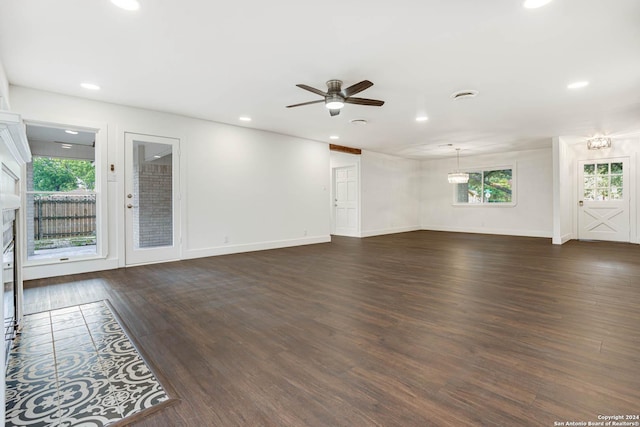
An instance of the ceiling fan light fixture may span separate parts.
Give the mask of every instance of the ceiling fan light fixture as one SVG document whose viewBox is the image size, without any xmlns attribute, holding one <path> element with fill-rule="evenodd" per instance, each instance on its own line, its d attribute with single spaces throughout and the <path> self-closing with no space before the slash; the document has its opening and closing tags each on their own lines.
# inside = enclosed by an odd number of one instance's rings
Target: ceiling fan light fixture
<svg viewBox="0 0 640 427">
<path fill-rule="evenodd" d="M 333 110 L 340 109 L 344 107 L 344 99 L 340 96 L 336 94 L 331 94 L 326 97 L 325 107 L 328 109 Z"/>
<path fill-rule="evenodd" d="M 327 109 L 340 109 L 344 107 L 344 103 L 340 101 L 330 101 L 329 103 L 328 101 L 325 105 Z"/>
</svg>

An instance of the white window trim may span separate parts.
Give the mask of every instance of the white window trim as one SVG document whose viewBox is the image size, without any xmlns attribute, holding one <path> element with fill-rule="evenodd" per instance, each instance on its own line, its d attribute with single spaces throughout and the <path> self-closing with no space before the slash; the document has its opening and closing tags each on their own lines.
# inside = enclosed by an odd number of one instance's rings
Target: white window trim
<svg viewBox="0 0 640 427">
<path fill-rule="evenodd" d="M 96 221 L 96 237 L 97 241 L 96 254 L 92 254 L 72 257 L 68 259 L 50 258 L 33 260 L 29 260 L 26 251 L 26 243 L 22 242 L 22 266 L 27 267 L 32 267 L 91 261 L 92 260 L 106 260 L 108 256 L 108 220 L 107 199 L 108 195 L 107 146 L 107 125 L 98 123 L 79 123 L 75 122 L 69 123 L 53 122 L 25 119 L 26 124 L 64 129 L 77 129 L 94 132 L 96 136 L 95 147 L 95 158 L 96 178 L 95 187 L 97 216 Z M 23 201 L 22 212 L 27 212 L 26 205 L 27 195 L 27 188 L 24 184 L 22 197 Z M 26 240 L 26 221 L 21 221 L 23 225 L 21 231 Z M 22 177 L 23 182 L 27 183 L 25 166 Z"/>
<path fill-rule="evenodd" d="M 513 164 L 509 164 L 495 165 L 483 167 L 468 167 L 461 170 L 462 172 L 473 173 L 479 173 L 496 170 L 512 169 L 512 201 L 507 203 L 463 203 L 457 202 L 457 198 L 458 184 L 453 184 L 452 199 L 452 205 L 455 207 L 484 208 L 512 208 L 517 206 L 517 165 L 515 161 Z"/>
</svg>

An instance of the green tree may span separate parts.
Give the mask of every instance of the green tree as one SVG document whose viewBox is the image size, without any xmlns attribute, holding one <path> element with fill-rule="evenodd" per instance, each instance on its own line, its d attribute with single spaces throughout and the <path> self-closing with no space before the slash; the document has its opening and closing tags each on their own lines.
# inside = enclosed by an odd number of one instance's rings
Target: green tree
<svg viewBox="0 0 640 427">
<path fill-rule="evenodd" d="M 34 191 L 71 191 L 77 189 L 95 190 L 95 168 L 91 161 L 84 160 L 66 159 L 42 157 L 34 157 L 33 162 L 33 187 Z"/>
</svg>

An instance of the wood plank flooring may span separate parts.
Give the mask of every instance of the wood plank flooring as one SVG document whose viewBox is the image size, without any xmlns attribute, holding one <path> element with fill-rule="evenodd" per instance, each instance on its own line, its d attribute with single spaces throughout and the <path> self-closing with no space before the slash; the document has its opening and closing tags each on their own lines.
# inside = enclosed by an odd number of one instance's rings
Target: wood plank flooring
<svg viewBox="0 0 640 427">
<path fill-rule="evenodd" d="M 171 384 L 181 402 L 135 424 L 139 426 L 552 426 L 571 421 L 597 422 L 599 415 L 634 415 L 640 413 L 640 245 L 573 241 L 558 247 L 543 239 L 423 231 L 360 239 L 334 237 L 332 243 L 176 262 L 28 282 L 25 294 L 26 312 L 36 312 L 108 298 L 150 361 Z"/>
</svg>

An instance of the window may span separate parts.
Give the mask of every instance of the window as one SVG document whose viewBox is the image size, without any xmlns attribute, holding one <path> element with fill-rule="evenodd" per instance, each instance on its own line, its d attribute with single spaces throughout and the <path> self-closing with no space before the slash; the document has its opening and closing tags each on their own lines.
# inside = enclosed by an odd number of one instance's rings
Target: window
<svg viewBox="0 0 640 427">
<path fill-rule="evenodd" d="M 95 132 L 68 130 L 31 125 L 27 125 L 27 136 L 33 157 L 32 162 L 27 165 L 26 213 L 27 235 L 27 257 L 28 261 L 67 260 L 73 258 L 97 255 L 97 223 L 98 219 L 95 158 Z"/>
<path fill-rule="evenodd" d="M 469 179 L 468 183 L 455 185 L 455 204 L 466 205 L 486 205 L 513 204 L 515 200 L 513 191 L 514 187 L 513 183 L 514 175 L 512 167 L 502 167 L 498 168 L 488 168 L 478 171 L 468 171 L 469 175 Z"/>
<path fill-rule="evenodd" d="M 598 201 L 619 200 L 623 199 L 623 162 L 598 162 L 592 163 L 584 164 L 583 174 L 584 178 L 584 200 L 589 201 Z"/>
</svg>

